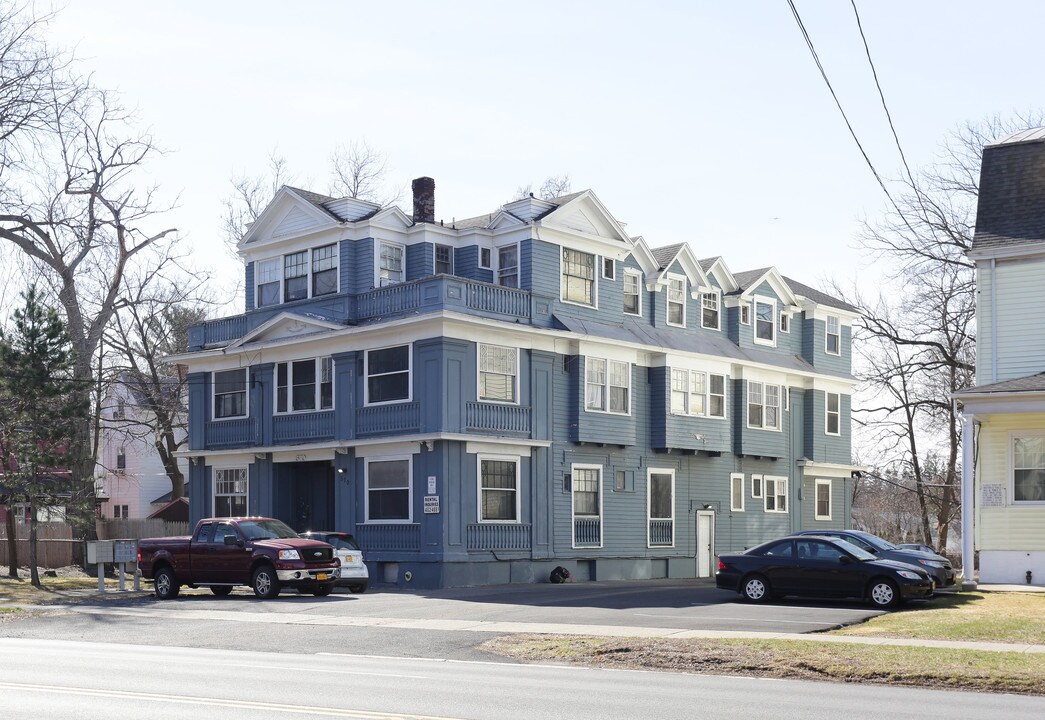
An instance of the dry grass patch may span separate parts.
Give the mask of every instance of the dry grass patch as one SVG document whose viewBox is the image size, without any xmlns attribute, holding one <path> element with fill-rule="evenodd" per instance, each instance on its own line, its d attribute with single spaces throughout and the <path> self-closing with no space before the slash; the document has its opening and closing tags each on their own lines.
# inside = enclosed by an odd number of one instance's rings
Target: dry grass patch
<svg viewBox="0 0 1045 720">
<path fill-rule="evenodd" d="M 137 594 L 131 593 L 108 592 L 104 594 L 98 593 L 98 578 L 84 575 L 79 577 L 41 577 L 42 589 L 35 588 L 27 578 L 12 579 L 5 576 L 0 578 L 0 602 L 9 603 L 50 604 L 73 602 L 87 598 L 94 600 L 101 598 L 133 597 Z M 118 591 L 118 580 L 106 578 L 105 585 L 107 591 Z M 128 590 L 133 587 L 133 579 L 129 578 L 125 582 L 125 586 Z"/>
<path fill-rule="evenodd" d="M 1045 644 L 1045 593 L 991 592 L 969 592 L 939 596 L 929 603 L 909 606 L 905 609 L 873 618 L 862 624 L 833 631 L 834 635 L 909 638 L 944 640 Z"/>
<path fill-rule="evenodd" d="M 697 640 L 517 635 L 498 638 L 483 644 L 482 648 L 526 662 L 557 662 L 590 666 L 730 675 L 809 679 L 1045 695 L 1045 655 L 928 648 L 769 640 Z"/>
</svg>

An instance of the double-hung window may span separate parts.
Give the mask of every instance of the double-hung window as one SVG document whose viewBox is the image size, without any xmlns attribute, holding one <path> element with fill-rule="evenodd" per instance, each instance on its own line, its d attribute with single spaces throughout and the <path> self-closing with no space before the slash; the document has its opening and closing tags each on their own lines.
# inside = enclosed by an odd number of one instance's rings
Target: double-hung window
<svg viewBox="0 0 1045 720">
<path fill-rule="evenodd" d="M 220 468 L 214 470 L 213 517 L 242 517 L 247 515 L 248 473 L 246 468 Z"/>
<path fill-rule="evenodd" d="M 407 401 L 411 398 L 411 345 L 404 345 L 393 347 L 366 351 L 365 356 L 366 391 L 365 404 L 369 405 L 374 404 Z"/>
<path fill-rule="evenodd" d="M 776 430 L 781 429 L 781 386 L 760 382 L 748 381 L 748 427 Z"/>
<path fill-rule="evenodd" d="M 641 275 L 633 271 L 625 270 L 623 274 L 623 313 L 629 315 L 641 315 L 641 297 L 640 293 L 641 281 Z"/>
<path fill-rule="evenodd" d="M 498 284 L 506 287 L 519 288 L 519 246 L 516 244 L 500 247 L 498 253 Z"/>
<path fill-rule="evenodd" d="M 257 262 L 256 267 L 257 280 L 256 307 L 262 307 L 276 305 L 281 302 L 282 261 L 279 257 Z"/>
<path fill-rule="evenodd" d="M 213 372 L 213 418 L 217 420 L 244 417 L 248 415 L 247 380 L 247 368 L 233 370 Z"/>
<path fill-rule="evenodd" d="M 308 250 L 284 256 L 284 301 L 288 302 L 307 298 L 309 289 L 308 276 L 309 265 L 308 260 Z"/>
<path fill-rule="evenodd" d="M 686 323 L 685 311 L 686 301 L 686 282 L 685 278 L 669 277 L 668 281 L 667 296 L 667 323 L 671 325 L 684 327 Z"/>
<path fill-rule="evenodd" d="M 630 414 L 630 392 L 631 368 L 630 363 L 599 358 L 587 357 L 586 361 L 585 404 L 586 410 L 625 414 Z"/>
<path fill-rule="evenodd" d="M 775 305 L 775 302 L 761 300 L 756 298 L 754 302 L 755 310 L 755 325 L 754 340 L 755 344 L 776 345 Z"/>
<path fill-rule="evenodd" d="M 402 282 L 405 278 L 403 258 L 404 254 L 404 247 L 395 243 L 385 242 L 379 242 L 379 259 L 377 285 L 381 287 Z"/>
<path fill-rule="evenodd" d="M 332 244 L 312 250 L 312 297 L 335 293 L 338 289 L 338 281 L 337 274 L 338 270 L 337 251 L 337 244 Z"/>
<path fill-rule="evenodd" d="M 830 479 L 815 479 L 815 520 L 832 520 L 832 515 L 831 488 L 832 484 Z"/>
<path fill-rule="evenodd" d="M 840 322 L 838 316 L 827 316 L 826 321 L 826 341 L 825 349 L 826 353 L 834 355 L 840 355 Z"/>
<path fill-rule="evenodd" d="M 782 333 L 790 333 L 790 329 L 791 317 L 789 313 L 781 311 L 779 315 L 779 328 Z"/>
<path fill-rule="evenodd" d="M 765 493 L 764 498 L 764 512 L 772 512 L 787 513 L 787 477 L 764 476 Z"/>
<path fill-rule="evenodd" d="M 825 396 L 825 407 L 826 411 L 825 424 L 825 433 L 831 435 L 840 435 L 840 394 L 827 392 Z"/>
<path fill-rule="evenodd" d="M 751 322 L 750 317 L 750 303 L 741 303 L 739 307 L 740 311 L 740 323 L 743 325 L 750 325 Z"/>
<path fill-rule="evenodd" d="M 702 308 L 701 317 L 701 325 L 703 328 L 720 330 L 720 297 L 718 293 L 703 293 L 701 296 L 701 304 Z"/>
<path fill-rule="evenodd" d="M 614 258 L 604 257 L 602 260 L 603 272 L 603 278 L 611 280 L 614 280 L 616 275 L 616 264 Z"/>
<path fill-rule="evenodd" d="M 745 508 L 744 479 L 744 475 L 740 473 L 730 474 L 730 505 L 732 511 L 743 512 Z"/>
<path fill-rule="evenodd" d="M 561 297 L 563 301 L 595 306 L 595 255 L 563 247 L 562 256 Z"/>
<path fill-rule="evenodd" d="M 1045 434 L 1012 435 L 1012 490 L 1011 495 L 1013 503 L 1027 503 L 1040 504 L 1045 503 Z"/>
<path fill-rule="evenodd" d="M 518 522 L 520 513 L 519 478 L 519 462 L 517 458 L 507 458 L 479 456 L 479 522 Z"/>
<path fill-rule="evenodd" d="M 484 344 L 478 344 L 479 385 L 478 392 L 479 400 L 509 403 L 518 403 L 518 385 L 519 363 L 518 349 Z"/>
<path fill-rule="evenodd" d="M 412 491 L 411 474 L 411 460 L 406 458 L 370 459 L 366 460 L 366 518 L 368 522 L 409 522 L 411 518 Z"/>
<path fill-rule="evenodd" d="M 332 361 L 331 357 L 276 363 L 276 413 L 282 413 L 332 409 L 333 405 L 333 384 Z"/>
<path fill-rule="evenodd" d="M 725 376 L 717 374 L 709 374 L 709 388 L 708 413 L 710 417 L 724 418 L 726 413 L 725 382 Z"/>
<path fill-rule="evenodd" d="M 437 244 L 434 247 L 434 270 L 435 274 L 453 274 L 453 251 L 450 246 Z"/>
</svg>

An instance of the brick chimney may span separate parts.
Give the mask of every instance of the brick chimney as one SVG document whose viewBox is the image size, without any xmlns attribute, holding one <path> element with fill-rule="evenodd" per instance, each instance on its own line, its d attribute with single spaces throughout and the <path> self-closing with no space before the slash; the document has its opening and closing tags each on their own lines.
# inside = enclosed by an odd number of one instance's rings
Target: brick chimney
<svg viewBox="0 0 1045 720">
<path fill-rule="evenodd" d="M 434 200 L 435 184 L 434 179 L 427 177 L 420 177 L 412 181 L 413 205 L 413 219 L 415 223 L 434 223 Z"/>
</svg>

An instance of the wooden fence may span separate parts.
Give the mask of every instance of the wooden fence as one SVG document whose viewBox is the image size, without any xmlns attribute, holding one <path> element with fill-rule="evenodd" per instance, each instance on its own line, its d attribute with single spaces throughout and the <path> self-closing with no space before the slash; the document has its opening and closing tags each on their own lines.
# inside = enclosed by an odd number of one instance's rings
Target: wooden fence
<svg viewBox="0 0 1045 720">
<path fill-rule="evenodd" d="M 71 527 L 63 522 L 48 522 L 37 524 L 37 567 L 50 568 L 66 567 L 72 564 L 74 545 L 82 541 L 73 539 Z M 16 525 L 17 557 L 19 566 L 27 566 L 29 561 L 29 525 Z M 9 565 L 7 536 L 5 527 L 0 523 L 0 564 Z"/>
<path fill-rule="evenodd" d="M 96 531 L 99 540 L 116 539 L 136 539 L 188 535 L 190 531 L 187 522 L 167 521 L 160 519 L 112 519 L 96 521 Z"/>
</svg>

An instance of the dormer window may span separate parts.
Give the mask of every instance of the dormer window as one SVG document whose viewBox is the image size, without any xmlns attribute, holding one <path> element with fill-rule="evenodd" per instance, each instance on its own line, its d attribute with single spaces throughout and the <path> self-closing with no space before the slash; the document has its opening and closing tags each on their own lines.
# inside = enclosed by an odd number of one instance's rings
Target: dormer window
<svg viewBox="0 0 1045 720">
<path fill-rule="evenodd" d="M 571 249 L 563 248 L 562 255 L 561 295 L 562 301 L 592 306 L 595 306 L 595 255 Z"/>
<path fill-rule="evenodd" d="M 404 281 L 403 261 L 404 249 L 402 245 L 386 242 L 380 242 L 377 286 L 382 287 Z"/>
<path fill-rule="evenodd" d="M 747 303 L 742 303 L 740 306 L 740 320 L 741 324 L 746 325 L 750 325 L 750 305 Z"/>
<path fill-rule="evenodd" d="M 335 293 L 339 290 L 338 269 L 338 245 L 334 243 L 322 247 L 305 250 L 283 256 L 258 261 L 255 266 L 256 284 L 255 306 L 261 308 L 301 299 Z"/>
<path fill-rule="evenodd" d="M 308 298 L 308 250 L 288 255 L 284 256 L 284 298 L 286 302 Z"/>
<path fill-rule="evenodd" d="M 318 296 L 337 292 L 338 288 L 337 267 L 337 244 L 333 244 L 317 248 L 312 251 L 312 296 Z"/>
<path fill-rule="evenodd" d="M 717 292 L 711 293 L 703 293 L 701 296 L 701 326 L 704 328 L 718 330 L 720 329 L 720 298 Z"/>
<path fill-rule="evenodd" d="M 779 324 L 780 332 L 785 333 L 790 333 L 790 321 L 791 317 L 789 313 L 782 311 L 779 316 Z"/>
<path fill-rule="evenodd" d="M 775 304 L 772 300 L 760 299 L 756 298 L 754 302 L 755 316 L 755 325 L 754 340 L 755 344 L 771 345 L 775 346 L 776 342 L 776 333 Z"/>
<path fill-rule="evenodd" d="M 435 274 L 453 274 L 453 252 L 450 246 L 436 244 L 434 248 L 434 270 Z"/>
<path fill-rule="evenodd" d="M 514 244 L 505 247 L 501 247 L 498 252 L 498 284 L 506 287 L 519 288 L 519 249 L 518 245 Z"/>
<path fill-rule="evenodd" d="M 261 307 L 280 304 L 280 284 L 282 279 L 281 268 L 281 257 L 263 261 L 257 263 L 257 285 L 256 306 Z"/>
<path fill-rule="evenodd" d="M 685 302 L 686 282 L 685 278 L 675 277 L 670 277 L 668 281 L 667 298 L 667 323 L 670 325 L 685 327 L 686 322 L 685 313 Z"/>
</svg>

